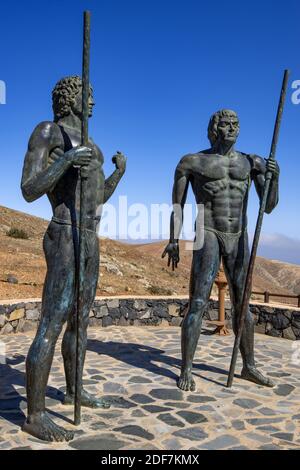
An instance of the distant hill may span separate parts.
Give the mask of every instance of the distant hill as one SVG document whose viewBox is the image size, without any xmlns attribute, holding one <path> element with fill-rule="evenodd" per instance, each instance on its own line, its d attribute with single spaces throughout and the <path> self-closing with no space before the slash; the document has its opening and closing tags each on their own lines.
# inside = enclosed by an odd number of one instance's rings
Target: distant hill
<svg viewBox="0 0 300 470">
<path fill-rule="evenodd" d="M 253 286 L 253 290 L 261 291 L 265 291 L 267 290 L 274 293 L 282 293 L 294 295 L 300 294 L 300 266 L 275 260 L 271 260 L 261 257 L 257 257 L 256 262 Z M 136 246 L 136 250 L 144 254 L 148 254 L 155 257 L 159 256 L 167 243 L 163 242 L 159 242 Z M 187 242 L 181 241 L 180 265 L 190 270 L 192 256 L 192 252 L 184 249 L 184 244 Z"/>
<path fill-rule="evenodd" d="M 192 252 L 184 249 L 185 242 L 181 240 L 181 260 L 178 268 L 174 273 L 167 266 L 166 259 L 161 259 L 161 254 L 167 242 L 163 241 L 147 244 L 134 245 L 101 238 L 100 272 L 98 286 L 97 295 L 135 294 L 140 295 L 188 295 L 188 290 L 191 260 Z M 42 245 L 42 238 L 49 222 L 40 218 L 0 206 L 0 299 L 37 297 L 41 296 L 46 269 Z M 253 290 L 274 292 L 284 294 L 300 294 L 300 266 L 258 257 L 256 263 Z M 7 236 L 7 232 L 12 228 L 22 229 L 29 235 L 28 239 L 18 239 Z M 7 283 L 7 277 L 10 273 L 18 279 L 18 284 Z M 212 293 L 216 293 L 215 286 Z"/>
</svg>

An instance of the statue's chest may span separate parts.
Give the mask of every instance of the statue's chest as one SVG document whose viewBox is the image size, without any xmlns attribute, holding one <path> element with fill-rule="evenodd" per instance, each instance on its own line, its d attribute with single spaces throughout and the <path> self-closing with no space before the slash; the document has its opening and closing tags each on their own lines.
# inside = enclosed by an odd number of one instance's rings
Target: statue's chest
<svg viewBox="0 0 300 470">
<path fill-rule="evenodd" d="M 232 157 L 213 155 L 209 155 L 201 161 L 201 164 L 196 172 L 199 177 L 201 177 L 202 181 L 208 180 L 209 181 L 216 180 L 239 181 L 243 181 L 248 180 L 251 168 L 250 164 L 245 156 L 237 156 Z"/>
<path fill-rule="evenodd" d="M 96 190 L 100 187 L 104 186 L 104 175 L 102 166 L 103 164 L 103 160 L 102 153 L 98 151 L 95 145 L 91 139 L 88 145 L 93 151 L 91 160 L 88 166 L 88 185 L 90 189 Z M 61 186 L 67 189 L 71 192 L 78 192 L 80 189 L 80 183 L 78 169 L 77 165 L 70 167 L 61 180 Z M 81 145 L 80 137 L 71 133 L 62 132 L 63 141 L 62 144 L 65 152 L 77 146 Z"/>
</svg>

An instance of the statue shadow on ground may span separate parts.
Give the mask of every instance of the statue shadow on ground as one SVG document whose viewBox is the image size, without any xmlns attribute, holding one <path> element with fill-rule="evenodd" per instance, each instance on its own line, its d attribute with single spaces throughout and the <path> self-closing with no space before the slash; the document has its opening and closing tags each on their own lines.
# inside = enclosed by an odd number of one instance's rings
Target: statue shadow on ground
<svg viewBox="0 0 300 470">
<path fill-rule="evenodd" d="M 25 374 L 14 367 L 25 362 L 26 357 L 22 355 L 15 355 L 10 358 L 6 358 L 6 364 L 0 364 L 0 418 L 8 421 L 15 425 L 20 426 L 24 423 L 26 416 L 23 411 L 24 405 L 27 401 L 25 395 L 20 394 L 18 390 L 15 386 L 25 387 Z M 46 397 L 55 400 L 59 403 L 61 403 L 63 399 L 63 393 L 54 387 L 48 386 L 46 392 Z M 51 415 L 72 423 L 72 421 L 60 414 L 47 409 L 47 412 Z"/>
<path fill-rule="evenodd" d="M 179 376 L 174 373 L 170 368 L 173 367 L 180 370 L 181 366 L 181 360 L 167 355 L 163 349 L 159 349 L 144 345 L 133 343 L 122 343 L 109 341 L 107 342 L 102 342 L 98 340 L 90 339 L 88 342 L 87 349 L 100 355 L 105 355 L 127 364 L 136 368 L 146 370 L 158 375 L 169 378 L 177 382 Z M 228 371 L 220 368 L 199 363 L 193 363 L 193 375 L 197 376 L 206 381 L 214 383 L 220 386 L 224 387 L 224 384 L 209 377 L 206 377 L 195 371 L 207 371 L 215 373 L 219 375 L 228 375 Z M 165 367 L 154 363 L 158 363 L 166 365 Z"/>
</svg>

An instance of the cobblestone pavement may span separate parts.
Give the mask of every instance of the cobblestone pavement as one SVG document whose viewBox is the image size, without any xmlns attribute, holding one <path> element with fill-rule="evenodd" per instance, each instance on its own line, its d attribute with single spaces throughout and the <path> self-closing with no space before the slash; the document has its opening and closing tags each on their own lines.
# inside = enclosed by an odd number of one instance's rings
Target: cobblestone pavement
<svg viewBox="0 0 300 470">
<path fill-rule="evenodd" d="M 75 439 L 69 443 L 45 443 L 23 433 L 20 428 L 26 412 L 26 402 L 24 384 L 25 357 L 32 338 L 31 333 L 2 336 L 0 346 L 6 345 L 6 364 L 0 364 L 0 449 L 110 449 L 167 449 L 295 449 L 300 447 L 300 355 L 295 347 L 300 344 L 287 340 L 256 334 L 256 356 L 258 367 L 276 382 L 276 387 L 271 390 L 242 380 L 238 375 L 231 390 L 225 388 L 234 336 L 221 337 L 205 334 L 201 336 L 194 366 L 194 375 L 197 386 L 197 392 L 182 392 L 176 386 L 180 365 L 180 329 L 175 327 L 115 327 L 105 328 L 90 328 L 88 348 L 84 379 L 84 386 L 90 392 L 107 397 L 112 403 L 110 410 L 98 410 L 82 409 L 82 423 L 79 429 L 75 428 Z M 47 392 L 47 406 L 50 414 L 58 424 L 72 430 L 73 408 L 61 404 L 64 381 L 60 348 L 57 348 Z M 238 362 L 237 372 L 241 367 L 242 362 Z"/>
</svg>

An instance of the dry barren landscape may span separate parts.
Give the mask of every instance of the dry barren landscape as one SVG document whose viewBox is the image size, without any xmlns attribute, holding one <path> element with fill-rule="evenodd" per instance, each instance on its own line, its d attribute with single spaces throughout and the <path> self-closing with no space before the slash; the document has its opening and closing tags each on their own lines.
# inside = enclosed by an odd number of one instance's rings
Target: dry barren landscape
<svg viewBox="0 0 300 470">
<path fill-rule="evenodd" d="M 97 295 L 117 295 L 121 294 L 140 295 L 188 295 L 189 276 L 191 260 L 191 251 L 185 250 L 185 242 L 181 241 L 181 261 L 177 270 L 173 272 L 167 268 L 166 259 L 161 259 L 161 254 L 166 243 L 165 241 L 147 244 L 134 245 L 101 238 L 100 274 L 98 284 Z M 48 221 L 20 212 L 0 206 L 0 299 L 36 298 L 41 296 L 46 269 L 42 247 L 42 238 L 47 227 Z M 300 293 L 300 266 L 258 257 L 256 263 L 253 291 L 268 291 L 275 293 L 296 295 Z M 22 229 L 29 235 L 28 239 L 12 238 L 6 234 L 12 228 Z M 19 281 L 15 284 L 7 281 L 10 274 Z M 215 286 L 213 294 L 217 292 Z"/>
</svg>

